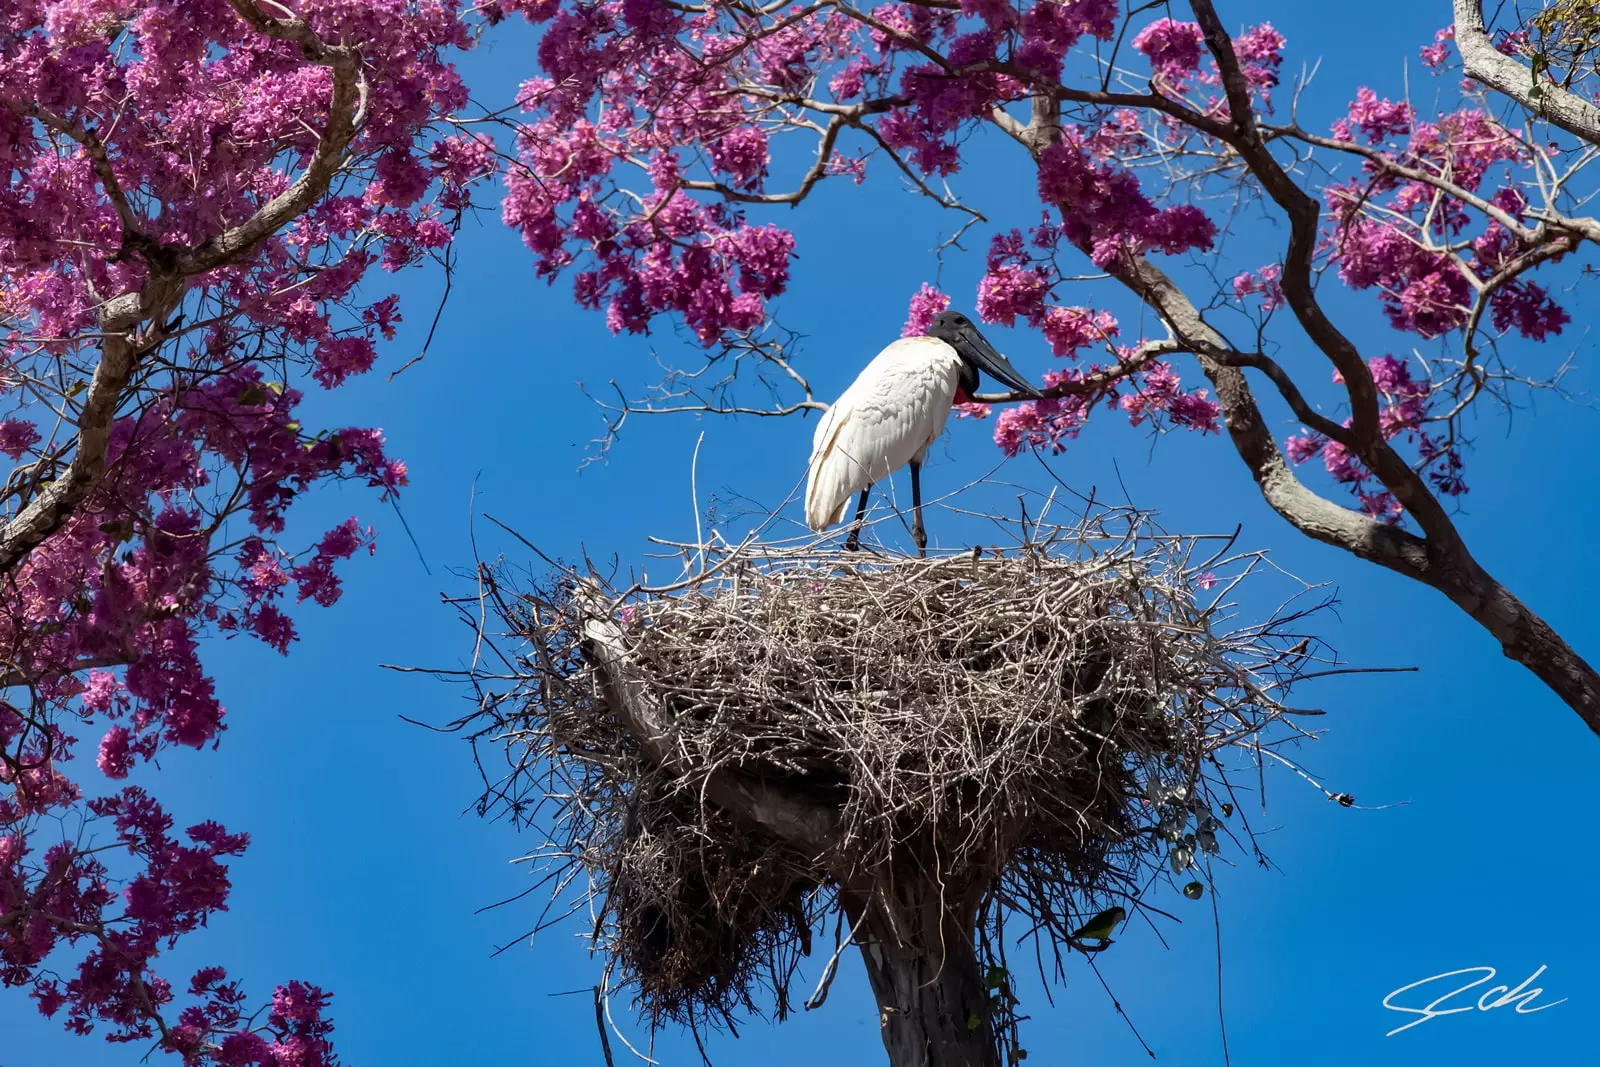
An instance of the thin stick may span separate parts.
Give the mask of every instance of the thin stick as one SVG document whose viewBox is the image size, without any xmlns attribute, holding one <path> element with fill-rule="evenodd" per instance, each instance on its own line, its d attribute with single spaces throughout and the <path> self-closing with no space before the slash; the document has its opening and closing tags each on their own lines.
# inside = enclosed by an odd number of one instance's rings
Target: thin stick
<svg viewBox="0 0 1600 1067">
<path fill-rule="evenodd" d="M 1206 858 L 1207 880 L 1214 921 L 1216 957 L 1217 999 L 1217 1009 L 1222 1048 L 1224 1056 L 1224 1067 L 1231 1067 L 1231 1059 L 1229 1049 L 1224 1009 L 1223 958 L 1222 937 L 1220 927 L 1219 908 L 1211 860 Z"/>
<path fill-rule="evenodd" d="M 603 1002 L 604 996 L 601 986 L 597 984 L 593 988 L 595 1016 L 597 1028 L 606 1067 L 615 1067 L 614 1061 L 607 1031 L 605 1010 Z"/>
<path fill-rule="evenodd" d="M 699 571 L 703 574 L 705 570 L 705 544 L 702 530 L 700 509 L 698 502 L 697 479 L 698 456 L 705 434 L 703 429 L 697 438 L 691 462 L 691 491 L 693 511 L 695 521 L 697 550 L 699 554 Z"/>
</svg>

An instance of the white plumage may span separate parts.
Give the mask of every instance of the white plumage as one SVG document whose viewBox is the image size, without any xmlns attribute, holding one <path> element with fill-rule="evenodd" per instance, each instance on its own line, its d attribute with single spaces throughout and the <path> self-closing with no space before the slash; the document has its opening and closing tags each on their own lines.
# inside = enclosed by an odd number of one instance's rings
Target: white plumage
<svg viewBox="0 0 1600 1067">
<path fill-rule="evenodd" d="M 816 429 L 810 462 L 806 498 L 807 523 L 817 533 L 842 520 L 851 498 L 910 462 L 920 464 L 929 445 L 943 433 L 955 397 L 964 363 L 953 345 L 932 336 L 901 338 L 883 349 L 823 416 Z"/>
</svg>

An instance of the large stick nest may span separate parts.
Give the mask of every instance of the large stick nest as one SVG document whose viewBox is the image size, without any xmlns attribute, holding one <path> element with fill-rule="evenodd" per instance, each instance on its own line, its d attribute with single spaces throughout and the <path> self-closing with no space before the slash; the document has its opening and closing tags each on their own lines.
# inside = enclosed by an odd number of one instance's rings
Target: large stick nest
<svg viewBox="0 0 1600 1067">
<path fill-rule="evenodd" d="M 512 681 L 483 696 L 495 724 L 478 735 L 506 742 L 512 770 L 490 793 L 526 817 L 530 800 L 554 801 L 552 849 L 563 888 L 586 874 L 597 945 L 653 1017 L 692 1021 L 761 1008 L 764 988 L 786 1012 L 789 982 L 815 922 L 841 890 L 887 892 L 897 879 L 933 879 L 952 901 L 970 901 L 986 946 L 1007 915 L 1024 914 L 1028 929 L 1059 952 L 1084 916 L 1113 899 L 1134 908 L 1158 874 L 1193 880 L 1192 866 L 1233 832 L 1223 749 L 1244 746 L 1258 759 L 1264 728 L 1283 714 L 1283 687 L 1304 660 L 1305 642 L 1291 654 L 1293 614 L 1225 632 L 1229 589 L 1261 561 L 1253 554 L 1195 564 L 1196 541 L 1152 535 L 1139 516 L 1127 517 L 1115 537 L 1101 523 L 1008 551 L 923 560 L 781 545 L 695 546 L 695 574 L 667 589 L 617 588 L 569 571 L 533 593 L 511 594 L 500 571 L 483 570 L 490 597 L 525 647 L 507 658 Z M 757 784 L 802 813 L 822 814 L 822 834 L 790 833 L 716 800 L 728 780 Z M 617 703 L 645 702 L 649 721 Z"/>
</svg>

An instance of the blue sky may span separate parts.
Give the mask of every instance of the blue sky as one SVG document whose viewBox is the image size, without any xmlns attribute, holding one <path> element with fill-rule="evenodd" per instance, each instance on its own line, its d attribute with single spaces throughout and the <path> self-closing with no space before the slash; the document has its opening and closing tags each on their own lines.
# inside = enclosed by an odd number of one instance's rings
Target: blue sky
<svg viewBox="0 0 1600 1067">
<path fill-rule="evenodd" d="M 425 272 L 395 278 L 408 318 L 381 372 L 317 403 L 330 422 L 381 425 L 413 476 L 402 504 L 421 556 L 391 513 L 354 486 L 321 493 L 297 519 L 308 534 L 355 512 L 382 531 L 380 554 L 351 564 L 340 605 L 301 616 L 302 641 L 286 661 L 257 644 L 218 641 L 207 652 L 230 716 L 221 750 L 164 759 L 162 794 L 182 819 L 212 817 L 252 833 L 251 851 L 235 864 L 233 908 L 173 955 L 170 974 L 223 961 L 259 996 L 295 976 L 331 988 L 340 1051 L 352 1065 L 601 1063 L 589 997 L 598 972 L 570 922 L 491 959 L 491 951 L 532 925 L 534 902 L 478 911 L 527 887 L 529 871 L 510 862 L 539 841 L 472 814 L 476 779 L 464 745 L 401 720 L 443 721 L 464 710 L 461 692 L 423 676 L 388 673 L 380 663 L 451 667 L 470 654 L 470 635 L 438 601 L 463 589 L 473 514 L 484 553 L 524 554 L 480 517 L 488 512 L 553 554 L 644 559 L 646 535 L 692 536 L 689 460 L 701 430 L 700 498 L 778 504 L 802 475 L 813 424 L 789 420 L 637 420 L 604 464 L 576 469 L 602 422 L 574 382 L 649 384 L 651 347 L 681 357 L 681 340 L 611 338 L 600 319 L 537 280 L 518 241 L 490 216 L 463 234 L 456 289 L 429 357 L 389 383 L 382 374 L 416 352 L 440 283 Z M 1341 601 L 1318 629 L 1350 662 L 1417 665 L 1418 674 L 1354 677 L 1307 686 L 1304 698 L 1328 709 L 1325 738 L 1299 754 L 1313 774 L 1380 811 L 1343 810 L 1288 774 L 1268 774 L 1265 847 L 1277 866 L 1218 870 L 1222 992 L 1233 1064 L 1574 1062 L 1590 1048 L 1587 1019 L 1600 992 L 1593 788 L 1594 740 L 1578 719 L 1439 595 L 1301 538 L 1265 507 L 1225 440 L 1178 435 L 1158 442 L 1105 420 L 1050 465 L 1076 489 L 1128 494 L 1174 531 L 1232 532 L 1305 581 L 1329 584 Z M 1596 413 L 1546 398 L 1535 410 L 1481 420 L 1461 526 L 1483 563 L 1590 656 L 1600 655 L 1600 630 L 1585 602 L 1594 580 L 1583 555 L 1599 517 L 1588 454 Z M 822 397 L 832 397 L 899 327 L 947 219 L 881 172 L 863 188 L 824 182 L 812 204 L 774 217 L 797 230 L 802 256 L 780 316 L 805 334 L 802 361 Z M 1181 926 L 1132 926 L 1100 963 L 1107 982 L 1162 1064 L 1220 1065 L 1216 939 L 1209 905 L 1173 900 Z M 1418 87 L 1417 50 L 1447 18 L 1448 4 L 1354 1 L 1332 9 L 1300 4 L 1225 3 L 1230 23 L 1269 17 L 1289 39 L 1287 72 L 1322 61 L 1301 117 L 1319 127 L 1364 83 L 1397 94 L 1406 62 Z M 878 1065 L 884 1059 L 860 966 L 850 959 L 825 1008 L 774 1027 L 756 1019 L 707 1045 L 715 1063 Z M 1037 988 L 1024 988 L 1032 1063 L 1136 1063 L 1145 1057 L 1093 974 L 1079 963 L 1048 1005 Z M 1385 1039 L 1404 1018 L 1379 1006 L 1388 991 L 1443 971 L 1490 965 L 1512 986 L 1544 964 L 1545 999 L 1570 998 L 1548 1012 L 1456 1014 Z M 127 1065 L 140 1051 L 65 1036 L 14 991 L 0 999 L 5 1067 Z M 530 35 L 512 28 L 464 64 L 479 98 L 504 101 L 530 69 Z M 932 495 L 981 473 L 998 459 L 985 426 L 958 421 L 925 474 Z M 995 205 L 1012 196 L 1021 221 L 1036 210 L 1016 151 L 996 141 L 959 181 Z M 1363 296 L 1337 301 L 1344 323 L 1372 354 L 1405 348 Z M 1579 353 L 1578 390 L 1594 386 L 1583 314 L 1559 345 L 1528 356 L 1541 367 Z M 1051 361 L 1036 336 L 998 329 L 990 335 L 1023 371 L 1038 375 Z M 668 1065 L 697 1063 L 693 1043 L 671 1031 L 656 1036 L 656 1059 Z M 948 269 L 948 289 L 969 298 L 981 263 L 973 256 Z M 962 527 L 935 510 L 928 520 L 934 539 L 959 544 Z M 1246 610 L 1266 610 L 1284 584 L 1246 593 Z M 1036 461 L 1021 459 L 1003 475 L 1039 485 Z M 1237 266 L 1266 262 L 1246 243 Z M 1291 347 L 1290 366 L 1317 366 Z"/>
</svg>

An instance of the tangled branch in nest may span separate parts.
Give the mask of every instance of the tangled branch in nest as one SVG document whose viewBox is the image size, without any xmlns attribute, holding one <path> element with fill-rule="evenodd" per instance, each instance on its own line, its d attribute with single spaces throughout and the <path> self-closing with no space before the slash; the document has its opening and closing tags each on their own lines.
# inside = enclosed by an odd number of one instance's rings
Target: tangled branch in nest
<svg viewBox="0 0 1600 1067">
<path fill-rule="evenodd" d="M 856 922 L 871 902 L 894 923 L 907 917 L 918 886 L 931 887 L 969 946 L 1001 951 L 1005 920 L 1018 917 L 1052 949 L 1093 949 L 1073 934 L 1089 910 L 1114 898 L 1135 908 L 1162 872 L 1182 876 L 1238 824 L 1227 774 L 1229 748 L 1258 753 L 1296 731 L 1266 729 L 1285 715 L 1284 690 L 1307 661 L 1307 642 L 1291 629 L 1306 611 L 1227 631 L 1230 589 L 1261 562 L 1254 553 L 1194 565 L 1197 541 L 1156 534 L 1138 514 L 1117 513 L 1001 553 L 928 559 L 851 554 L 813 545 L 692 546 L 704 569 L 669 589 L 607 589 L 595 575 L 566 572 L 549 588 L 513 595 L 503 574 L 484 569 L 488 592 L 520 648 L 506 673 L 486 678 L 482 707 L 493 723 L 478 734 L 505 744 L 511 769 L 492 789 L 496 800 L 519 805 L 531 794 L 550 802 L 559 859 L 585 874 L 600 905 L 596 944 L 655 1020 L 723 1021 L 773 995 L 779 1016 L 818 917 L 837 904 Z"/>
</svg>

